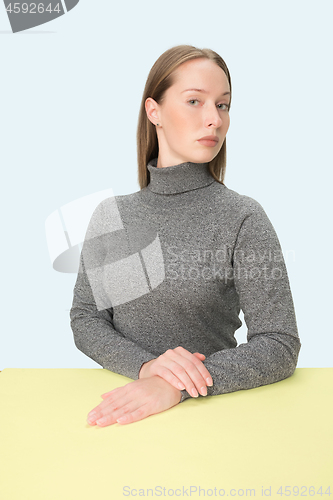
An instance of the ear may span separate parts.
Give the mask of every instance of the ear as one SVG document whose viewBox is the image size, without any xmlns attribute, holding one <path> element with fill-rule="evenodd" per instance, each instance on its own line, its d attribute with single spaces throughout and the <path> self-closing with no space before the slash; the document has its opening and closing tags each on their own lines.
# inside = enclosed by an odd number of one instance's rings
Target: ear
<svg viewBox="0 0 333 500">
<path fill-rule="evenodd" d="M 157 102 L 153 99 L 150 97 L 146 99 L 145 104 L 145 108 L 147 115 L 148 119 L 155 125 L 160 122 L 159 111 L 159 106 Z"/>
</svg>

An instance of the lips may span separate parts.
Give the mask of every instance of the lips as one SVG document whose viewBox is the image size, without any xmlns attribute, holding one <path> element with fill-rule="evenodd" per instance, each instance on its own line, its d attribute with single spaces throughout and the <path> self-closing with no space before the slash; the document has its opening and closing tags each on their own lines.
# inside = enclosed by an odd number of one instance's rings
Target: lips
<svg viewBox="0 0 333 500">
<path fill-rule="evenodd" d="M 216 136 L 210 135 L 212 136 L 207 136 L 203 137 L 200 139 L 199 140 L 199 141 L 204 140 L 213 141 L 218 142 L 219 140 L 217 136 Z"/>
<path fill-rule="evenodd" d="M 209 147 L 215 147 L 217 144 L 219 140 L 216 136 L 206 136 L 198 140 L 199 143 L 204 146 Z"/>
</svg>

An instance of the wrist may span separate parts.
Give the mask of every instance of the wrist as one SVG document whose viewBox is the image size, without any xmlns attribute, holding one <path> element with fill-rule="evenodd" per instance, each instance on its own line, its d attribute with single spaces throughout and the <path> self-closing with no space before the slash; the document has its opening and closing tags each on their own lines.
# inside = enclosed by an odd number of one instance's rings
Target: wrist
<svg viewBox="0 0 333 500">
<path fill-rule="evenodd" d="M 171 384 L 163 379 L 162 380 L 167 383 L 168 389 L 170 389 L 174 394 L 174 395 L 176 402 L 175 404 L 179 404 L 182 401 L 183 397 L 182 391 L 176 388 Z"/>
<path fill-rule="evenodd" d="M 143 363 L 140 369 L 139 374 L 139 379 L 146 378 L 147 376 L 147 368 L 151 361 L 149 361 L 144 363 Z"/>
<path fill-rule="evenodd" d="M 177 392 L 178 402 L 177 404 L 181 403 L 183 399 L 183 395 L 181 390 L 177 389 L 176 390 Z"/>
<path fill-rule="evenodd" d="M 140 379 L 143 378 L 144 367 L 146 364 L 146 362 L 142 364 L 140 369 L 139 372 L 138 378 Z"/>
</svg>

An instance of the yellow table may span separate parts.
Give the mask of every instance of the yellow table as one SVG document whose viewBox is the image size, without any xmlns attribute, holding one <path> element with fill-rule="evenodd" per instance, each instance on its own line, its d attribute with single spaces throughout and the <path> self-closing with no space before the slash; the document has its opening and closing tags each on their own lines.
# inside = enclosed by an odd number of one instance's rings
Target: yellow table
<svg viewBox="0 0 333 500">
<path fill-rule="evenodd" d="M 288 379 L 268 386 L 217 396 L 187 400 L 171 409 L 138 422 L 126 425 L 115 424 L 105 428 L 87 425 L 86 419 L 87 413 L 101 401 L 100 395 L 132 380 L 103 369 L 4 369 L 0 374 L 0 500 L 115 500 L 129 498 L 179 498 L 268 497 L 283 500 L 287 497 L 333 499 L 333 472 L 332 405 L 333 368 L 300 368 Z"/>
</svg>

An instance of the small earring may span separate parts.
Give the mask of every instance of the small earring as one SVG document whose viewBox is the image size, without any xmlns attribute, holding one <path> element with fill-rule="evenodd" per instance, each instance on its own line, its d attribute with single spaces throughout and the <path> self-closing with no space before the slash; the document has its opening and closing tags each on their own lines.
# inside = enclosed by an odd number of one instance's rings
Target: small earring
<svg viewBox="0 0 333 500">
<path fill-rule="evenodd" d="M 159 123 L 157 123 L 156 126 L 159 126 Z"/>
</svg>

